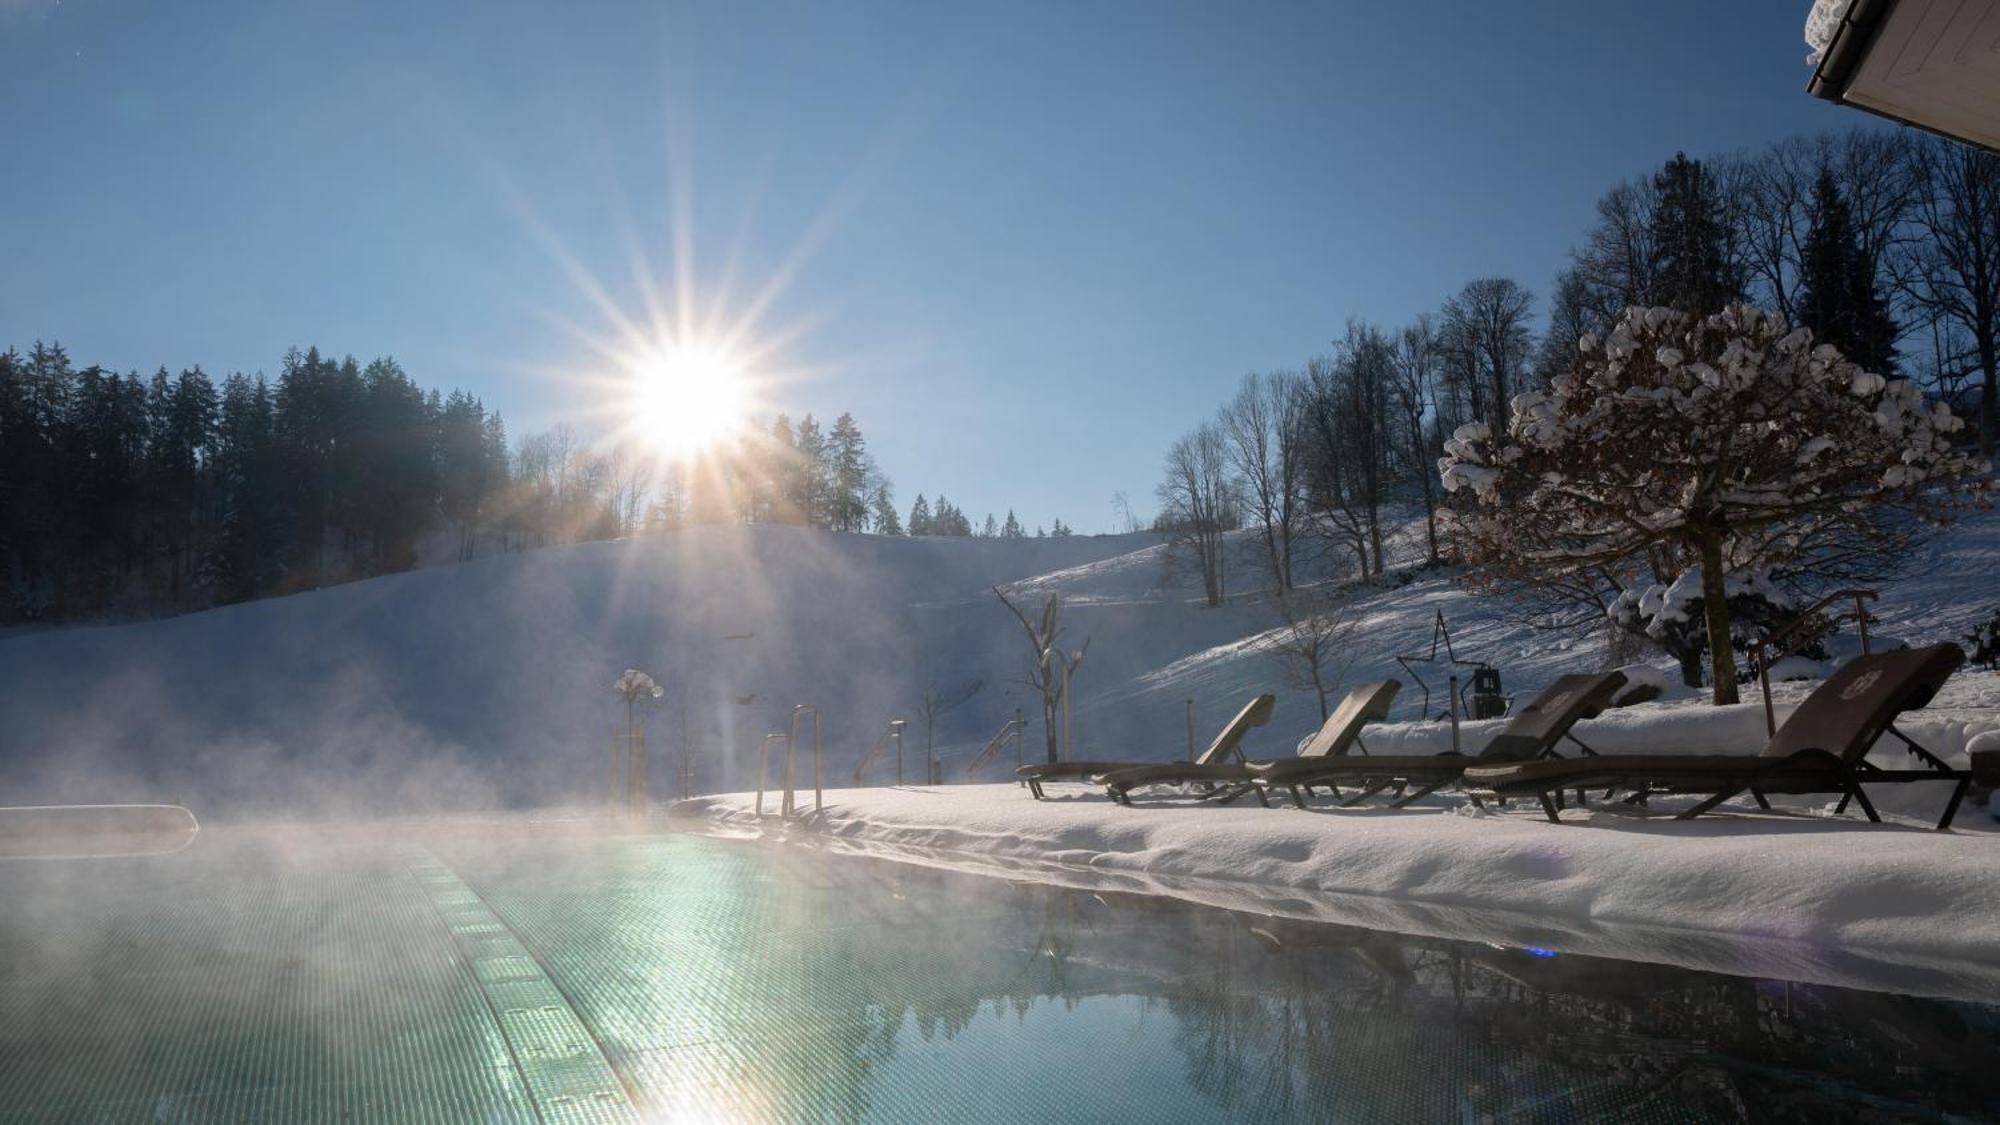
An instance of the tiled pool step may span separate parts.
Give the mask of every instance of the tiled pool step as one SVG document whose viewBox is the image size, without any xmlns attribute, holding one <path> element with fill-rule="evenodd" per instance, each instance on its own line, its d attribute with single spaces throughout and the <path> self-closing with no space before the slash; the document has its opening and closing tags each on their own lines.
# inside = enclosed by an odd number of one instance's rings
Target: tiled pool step
<svg viewBox="0 0 2000 1125">
<path fill-rule="evenodd" d="M 538 961 L 470 886 L 428 850 L 406 848 L 402 860 L 447 926 L 460 953 L 470 967 L 542 1120 L 551 1123 L 614 1123 L 639 1121 L 630 1096 L 589 1030 Z"/>
</svg>

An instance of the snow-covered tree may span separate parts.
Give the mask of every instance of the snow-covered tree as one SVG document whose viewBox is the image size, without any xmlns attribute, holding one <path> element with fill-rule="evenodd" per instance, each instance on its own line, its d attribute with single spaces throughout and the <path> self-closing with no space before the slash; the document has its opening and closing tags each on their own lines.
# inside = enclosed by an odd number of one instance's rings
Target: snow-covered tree
<svg viewBox="0 0 2000 1125">
<path fill-rule="evenodd" d="M 1655 583 L 1644 588 L 1634 585 L 1614 598 L 1606 613 L 1613 625 L 1629 636 L 1649 638 L 1677 660 L 1686 686 L 1701 687 L 1703 666 L 1710 650 L 1702 571 L 1697 565 L 1669 583 Z M 1799 612 L 1799 602 L 1763 571 L 1726 574 L 1725 586 L 1732 629 L 1731 647 L 1742 650 L 1788 623 Z M 1811 643 L 1798 654 L 1822 660 L 1826 652 L 1815 636 Z"/>
<path fill-rule="evenodd" d="M 636 710 L 641 707 L 649 707 L 663 695 L 663 690 L 647 673 L 634 669 L 626 669 L 612 685 L 614 692 L 628 708 L 628 732 L 636 730 Z"/>
<path fill-rule="evenodd" d="M 1945 405 L 1927 402 L 1914 384 L 1865 371 L 1774 313 L 1737 303 L 1705 318 L 1667 308 L 1629 309 L 1604 340 L 1582 338 L 1578 364 L 1547 389 L 1518 396 L 1503 433 L 1477 422 L 1458 428 L 1439 464 L 1443 484 L 1453 501 L 1452 533 L 1479 580 L 1538 584 L 1562 581 L 1586 570 L 1649 563 L 1662 581 L 1699 566 L 1715 701 L 1736 702 L 1727 576 L 1812 561 L 1801 556 L 1834 534 L 1877 536 L 1902 513 L 1942 522 L 1958 502 L 1984 501 L 1992 486 L 1989 467 L 1954 444 L 1964 425 Z"/>
</svg>

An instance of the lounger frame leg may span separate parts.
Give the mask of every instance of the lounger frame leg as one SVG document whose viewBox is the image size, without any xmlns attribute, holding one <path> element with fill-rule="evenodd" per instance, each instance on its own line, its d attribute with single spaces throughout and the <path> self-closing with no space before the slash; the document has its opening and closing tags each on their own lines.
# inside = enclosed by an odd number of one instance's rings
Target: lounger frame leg
<svg viewBox="0 0 2000 1125">
<path fill-rule="evenodd" d="M 1344 808 L 1353 806 L 1386 789 L 1393 782 L 1387 781 L 1370 783 L 1354 796 L 1341 802 L 1340 807 Z"/>
<path fill-rule="evenodd" d="M 1034 799 L 1039 800 L 1046 799 L 1040 782 L 1037 778 L 1031 777 L 1026 781 Z"/>
<path fill-rule="evenodd" d="M 1389 808 L 1402 808 L 1444 786 L 1448 782 L 1438 781 L 1417 788 L 1399 797 L 1390 804 Z"/>
<path fill-rule="evenodd" d="M 1548 792 L 1543 792 L 1538 795 L 1543 809 L 1548 820 L 1552 823 L 1560 823 L 1559 809 L 1555 798 Z"/>
<path fill-rule="evenodd" d="M 1690 820 L 1740 794 L 1745 787 L 1739 786 L 1721 790 L 1690 808 L 1677 815 L 1676 820 Z"/>
<path fill-rule="evenodd" d="M 1871 823 L 1880 823 L 1881 819 L 1858 781 L 1851 780 L 1848 784 L 1848 794 L 1852 796 Z"/>
<path fill-rule="evenodd" d="M 1960 777 L 1936 827 L 1938 831 L 1947 831 L 1971 783 L 1970 775 Z"/>
<path fill-rule="evenodd" d="M 1310 786 L 1288 785 L 1287 788 L 1296 808 L 1302 810 L 1306 808 L 1306 804 L 1301 792 L 1302 787 L 1306 793 L 1310 793 Z"/>
<path fill-rule="evenodd" d="M 1772 807 L 1762 791 L 1753 787 L 1749 791 L 1759 808 L 1765 811 L 1771 811 Z"/>
</svg>

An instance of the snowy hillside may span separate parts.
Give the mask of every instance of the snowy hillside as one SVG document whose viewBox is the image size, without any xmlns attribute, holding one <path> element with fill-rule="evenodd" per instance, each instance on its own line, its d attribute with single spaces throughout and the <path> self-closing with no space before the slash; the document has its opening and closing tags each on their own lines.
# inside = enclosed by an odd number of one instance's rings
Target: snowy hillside
<svg viewBox="0 0 2000 1125">
<path fill-rule="evenodd" d="M 988 589 L 997 582 L 1030 603 L 1055 590 L 1067 596 L 1065 647 L 1092 641 L 1075 683 L 1078 756 L 1174 757 L 1186 752 L 1185 700 L 1194 700 L 1202 740 L 1255 690 L 1279 693 L 1277 716 L 1246 745 L 1251 754 L 1284 754 L 1319 718 L 1311 695 L 1288 686 L 1258 639 L 1278 623 L 1267 602 L 1249 593 L 1214 611 L 1164 580 L 1160 542 L 1153 536 L 1013 540 L 850 537 L 788 528 L 713 528 L 653 539 L 597 543 L 502 556 L 144 624 L 19 634 L 0 642 L 0 803 L 178 798 L 201 814 L 342 813 L 557 803 L 603 796 L 611 734 L 623 718 L 609 685 L 628 666 L 651 672 L 668 690 L 653 718 L 654 792 L 666 791 L 684 696 L 703 792 L 752 786 L 760 736 L 785 727 L 794 702 L 824 708 L 829 784 L 845 784 L 862 752 L 891 717 L 911 719 L 911 774 L 922 737 L 916 704 L 924 689 L 981 680 L 983 689 L 940 721 L 938 740 L 954 768 L 1020 707 L 1035 720 L 1022 631 Z M 1597 641 L 1568 646 L 1507 619 L 1496 603 L 1468 597 L 1449 575 L 1429 573 L 1365 596 L 1345 682 L 1403 674 L 1392 657 L 1427 649 L 1435 609 L 1445 609 L 1459 655 L 1497 663 L 1511 692 L 1532 690 L 1559 673 L 1602 663 Z M 2000 555 L 2000 517 L 1980 514 L 1931 547 L 1912 577 L 1884 592 L 1883 631 L 1914 642 L 1957 637 L 2000 598 L 1989 572 Z M 1232 589 L 1250 591 L 1258 573 L 1254 543 L 1243 538 L 1230 562 Z M 1422 692 L 1408 684 L 1397 717 L 1416 718 Z M 1398 541 L 1414 557 L 1415 528 Z M 1031 722 L 1030 755 L 1042 734 Z"/>
</svg>

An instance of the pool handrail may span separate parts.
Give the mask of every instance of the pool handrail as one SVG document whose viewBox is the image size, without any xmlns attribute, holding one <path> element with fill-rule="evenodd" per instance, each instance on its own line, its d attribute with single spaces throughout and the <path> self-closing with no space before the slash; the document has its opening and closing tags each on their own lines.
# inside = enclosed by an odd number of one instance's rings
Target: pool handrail
<svg viewBox="0 0 2000 1125">
<path fill-rule="evenodd" d="M 755 803 L 755 814 L 760 817 L 763 815 L 763 806 L 764 794 L 767 787 L 769 748 L 773 740 L 789 741 L 789 734 L 772 733 L 765 735 L 760 750 L 757 793 Z"/>
<path fill-rule="evenodd" d="M 785 790 L 780 814 L 788 818 L 795 813 L 795 787 L 794 764 L 800 725 L 804 713 L 810 712 L 812 716 L 813 742 L 813 774 L 815 793 L 815 814 L 823 809 L 822 762 L 822 727 L 820 710 L 816 705 L 800 704 L 794 707 L 790 730 L 787 736 L 785 764 Z"/>
</svg>

